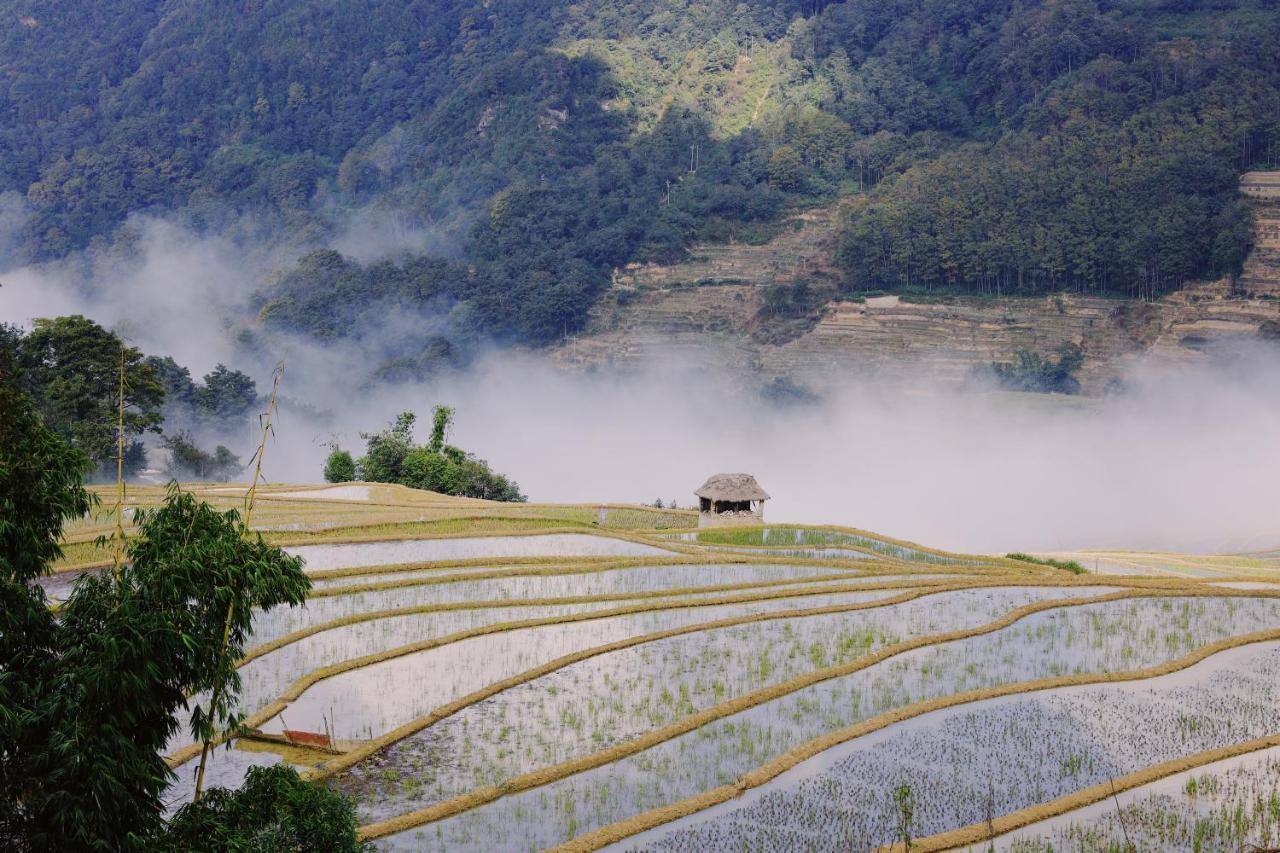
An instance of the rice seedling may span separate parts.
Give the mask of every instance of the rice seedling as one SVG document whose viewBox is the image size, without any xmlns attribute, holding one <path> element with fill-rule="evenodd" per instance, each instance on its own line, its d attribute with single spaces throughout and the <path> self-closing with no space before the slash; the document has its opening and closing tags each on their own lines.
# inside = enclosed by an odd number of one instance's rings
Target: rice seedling
<svg viewBox="0 0 1280 853">
<path fill-rule="evenodd" d="M 669 851 L 737 849 L 749 842 L 782 849 L 801 839 L 813 850 L 849 850 L 848 838 L 883 839 L 896 814 L 882 796 L 887 787 L 910 785 L 915 799 L 914 830 L 923 837 L 984 821 L 987 798 L 995 815 L 1010 813 L 1179 757 L 1258 738 L 1280 729 L 1280 643 L 1222 652 L 1184 671 L 1142 682 L 1061 688 L 954 707 L 911 720 L 833 749 L 738 800 L 632 840 L 626 848 Z"/>
<path fill-rule="evenodd" d="M 687 566 L 657 566 L 541 576 L 536 575 L 470 579 L 462 572 L 446 583 L 447 575 L 432 578 L 433 583 L 361 591 L 310 599 L 305 607 L 265 613 L 254 623 L 254 639 L 263 644 L 307 626 L 364 612 L 437 604 L 507 601 L 588 596 L 662 595 L 675 590 L 681 595 L 701 591 L 710 594 L 730 586 L 750 584 L 780 584 L 848 578 L 850 573 L 808 566 L 765 566 L 750 564 L 708 564 Z"/>
<path fill-rule="evenodd" d="M 1126 834 L 1138 849 L 1219 850 L 1273 850 L 1280 839 L 1280 746 L 1181 772 L 1120 795 L 1113 801 L 1094 805 L 1043 821 L 995 840 L 996 849 L 1018 853 L 1048 853 L 1052 851 L 1105 851 L 1119 848 Z"/>
<path fill-rule="evenodd" d="M 849 675 L 820 682 L 707 724 L 628 757 L 573 774 L 553 782 L 495 800 L 436 822 L 424 839 L 408 829 L 386 844 L 433 847 L 470 844 L 483 837 L 490 848 L 555 845 L 572 837 L 563 815 L 540 804 L 559 801 L 588 802 L 592 808 L 575 812 L 573 834 L 582 833 L 732 782 L 765 762 L 819 736 L 864 719 L 927 700 L 1000 685 L 1009 685 L 1063 673 L 1102 673 L 1141 669 L 1185 656 L 1186 652 L 1217 640 L 1280 625 L 1280 604 L 1270 599 L 1195 598 L 1160 598 L 1115 601 L 1037 613 L 999 631 L 909 652 Z M 513 811 L 520 809 L 526 818 L 516 823 Z M 597 795 L 607 784 L 608 796 Z"/>
<path fill-rule="evenodd" d="M 343 774 L 335 784 L 357 794 L 363 820 L 381 819 L 545 766 L 572 760 L 747 692 L 818 669 L 856 659 L 870 651 L 905 639 L 981 624 L 1029 602 L 1071 595 L 1070 591 L 1052 588 L 976 589 L 929 595 L 907 603 L 855 612 L 775 620 L 715 629 L 658 641 L 598 656 L 523 684 L 453 715 Z M 417 791 L 417 800 L 408 800 L 401 789 L 371 783 L 373 766 L 417 767 L 428 753 L 438 761 L 460 765 L 465 751 L 467 775 L 433 773 L 433 786 Z M 805 606 L 814 602 L 790 602 L 790 606 Z"/>
</svg>

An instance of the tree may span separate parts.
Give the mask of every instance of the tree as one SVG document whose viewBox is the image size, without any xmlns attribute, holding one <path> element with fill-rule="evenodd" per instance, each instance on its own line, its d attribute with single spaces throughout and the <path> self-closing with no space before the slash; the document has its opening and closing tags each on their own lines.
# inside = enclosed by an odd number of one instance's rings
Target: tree
<svg viewBox="0 0 1280 853">
<path fill-rule="evenodd" d="M 178 364 L 172 357 L 147 356 L 143 362 L 152 370 L 156 378 L 165 390 L 165 407 L 177 406 L 187 409 L 194 409 L 198 390 L 197 385 L 193 382 L 189 369 Z"/>
<path fill-rule="evenodd" d="M 197 446 L 189 432 L 180 431 L 173 435 L 162 438 L 162 444 L 170 452 L 170 460 L 166 470 L 173 479 L 192 479 L 225 482 L 243 470 L 243 466 L 237 456 L 224 446 L 217 445 L 213 454 L 208 453 Z"/>
<path fill-rule="evenodd" d="M 487 462 L 445 442 L 454 410 L 443 405 L 434 407 L 432 437 L 426 446 L 418 446 L 413 443 L 413 425 L 417 417 L 410 411 L 402 412 L 388 428 L 377 433 L 360 433 L 367 443 L 367 453 L 358 461 L 358 473 L 366 481 L 399 483 L 411 487 L 449 494 L 503 501 L 522 501 L 526 499 L 515 483 L 491 470 Z"/>
<path fill-rule="evenodd" d="M 805 167 L 802 159 L 798 151 L 790 145 L 782 145 L 777 148 L 770 157 L 768 165 L 768 175 L 770 184 L 783 191 L 798 191 L 802 189 L 805 181 Z"/>
<path fill-rule="evenodd" d="M 437 405 L 433 409 L 433 426 L 431 436 L 427 448 L 431 453 L 439 453 L 443 450 L 455 410 L 449 406 Z"/>
<path fill-rule="evenodd" d="M 80 580 L 62 609 L 55 634 L 59 663 L 41 698 L 51 709 L 47 744 L 35 754 L 32 779 L 40 780 L 38 790 L 24 792 L 24 804 L 32 814 L 31 847 L 131 847 L 162 830 L 163 803 L 159 797 L 173 775 L 161 753 L 178 726 L 177 711 L 188 704 L 187 696 L 212 690 L 214 698 L 191 714 L 191 734 L 199 740 L 212 740 L 242 719 L 235 706 L 240 683 L 233 664 L 241 657 L 254 610 L 302 603 L 310 585 L 299 560 L 247 533 L 236 511 L 219 512 L 173 484 L 160 508 L 138 513 L 139 535 L 129 543 L 129 558 L 115 577 L 110 574 Z"/>
<path fill-rule="evenodd" d="M 361 437 L 366 440 L 366 453 L 359 461 L 360 479 L 373 482 L 399 482 L 403 463 L 412 446 L 413 426 L 417 416 L 411 411 L 406 411 L 397 416 L 388 428 L 376 433 L 361 433 Z"/>
<path fill-rule="evenodd" d="M 235 791 L 215 787 L 199 800 L 181 807 L 155 848 L 166 853 L 220 853 L 230 851 L 332 851 L 336 853 L 358 853 L 373 849 L 373 844 L 357 841 L 357 821 L 354 808 L 349 800 L 324 786 L 303 781 L 292 767 L 282 764 L 269 767 L 251 767 L 241 788 Z"/>
<path fill-rule="evenodd" d="M 466 484 L 464 472 L 458 462 L 441 453 L 433 452 L 427 448 L 415 448 L 406 455 L 402 470 L 401 483 L 409 487 L 449 494 L 463 494 Z"/>
<path fill-rule="evenodd" d="M 234 669 L 254 609 L 302 602 L 310 585 L 299 560 L 249 534 L 235 512 L 220 513 L 172 485 L 161 508 L 139 513 L 140 535 L 129 544 L 129 559 L 114 572 L 79 580 L 56 620 L 38 581 L 58 555 L 64 522 L 87 514 L 96 502 L 81 481 L 91 464 L 84 453 L 43 424 L 35 402 L 20 389 L 11 352 L 0 346 L 0 848 L 21 852 L 48 850 L 359 850 L 353 807 L 345 799 L 282 768 L 255 770 L 239 792 L 218 791 L 165 826 L 160 795 L 174 775 L 161 755 L 191 694 L 225 683 L 224 698 L 193 716 L 193 734 L 204 739 L 238 721 L 233 706 L 240 685 Z"/>
<path fill-rule="evenodd" d="M 246 424 L 249 416 L 259 401 L 255 383 L 250 377 L 242 372 L 230 369 L 220 363 L 210 373 L 206 374 L 196 392 L 197 409 L 202 417 L 220 429 L 229 430 L 240 428 Z"/>
<path fill-rule="evenodd" d="M 158 432 L 163 419 L 164 388 L 137 348 L 126 347 L 119 337 L 81 315 L 35 320 L 32 331 L 20 339 L 16 348 L 23 387 L 37 400 L 45 423 L 81 449 L 99 466 L 114 462 L 116 451 L 115 425 L 121 352 L 123 348 L 125 367 L 125 435 L 137 437 L 148 431 Z"/>
<path fill-rule="evenodd" d="M 82 486 L 82 478 L 93 466 L 84 452 L 66 442 L 42 422 L 35 403 L 19 386 L 11 351 L 0 346 L 0 849 L 25 850 L 36 818 L 33 806 L 40 796 L 39 757 L 49 748 L 48 731 L 56 710 L 49 701 L 48 685 L 59 667 L 55 624 L 39 580 L 59 556 L 64 523 L 88 513 L 97 499 Z"/>
<path fill-rule="evenodd" d="M 356 464 L 351 454 L 347 451 L 335 447 L 330 453 L 326 461 L 324 472 L 325 481 L 331 483 L 341 483 L 355 480 L 356 472 Z"/>
</svg>

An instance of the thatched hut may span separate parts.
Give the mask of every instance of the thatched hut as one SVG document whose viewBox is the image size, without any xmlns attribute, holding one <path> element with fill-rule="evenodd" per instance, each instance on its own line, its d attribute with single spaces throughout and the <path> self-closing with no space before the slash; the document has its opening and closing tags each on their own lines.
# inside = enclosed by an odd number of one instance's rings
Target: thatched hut
<svg viewBox="0 0 1280 853">
<path fill-rule="evenodd" d="M 699 526 L 719 526 L 731 524 L 757 524 L 763 522 L 763 505 L 770 497 L 750 474 L 738 473 L 723 473 L 711 476 L 695 493 L 700 502 L 700 517 Z"/>
</svg>

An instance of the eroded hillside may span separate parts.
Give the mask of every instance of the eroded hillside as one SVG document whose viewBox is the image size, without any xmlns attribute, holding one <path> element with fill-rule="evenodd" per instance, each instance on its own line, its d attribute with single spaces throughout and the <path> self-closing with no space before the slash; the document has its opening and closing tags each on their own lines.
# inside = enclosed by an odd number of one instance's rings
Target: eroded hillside
<svg viewBox="0 0 1280 853">
<path fill-rule="evenodd" d="M 1229 339 L 1274 339 L 1280 336 L 1280 172 L 1251 172 L 1242 178 L 1242 191 L 1255 209 L 1255 244 L 1239 279 L 1200 283 L 1151 302 L 1065 293 L 1035 298 L 947 298 L 928 303 L 885 295 L 858 301 L 836 300 L 835 244 L 839 211 L 833 208 L 807 212 L 790 219 L 780 234 L 764 245 L 724 244 L 695 246 L 688 261 L 672 266 L 633 265 L 615 273 L 613 288 L 594 310 L 587 332 L 558 346 L 553 355 L 565 367 L 632 366 L 654 358 L 677 356 L 771 377 L 852 372 L 890 374 L 926 369 L 930 376 L 959 381 L 994 362 L 1010 362 L 1021 349 L 1049 357 L 1065 343 L 1080 346 L 1085 358 L 1078 377 L 1085 393 L 1101 393 L 1133 357 L 1143 354 L 1172 362 L 1196 359 L 1209 345 Z M 813 308 L 787 300 L 799 286 Z"/>
</svg>

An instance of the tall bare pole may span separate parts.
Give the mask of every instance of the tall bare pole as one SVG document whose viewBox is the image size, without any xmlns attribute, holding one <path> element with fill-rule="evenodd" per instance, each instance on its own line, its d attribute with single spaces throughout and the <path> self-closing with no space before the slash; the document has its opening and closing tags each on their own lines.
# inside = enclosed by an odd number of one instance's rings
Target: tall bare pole
<svg viewBox="0 0 1280 853">
<path fill-rule="evenodd" d="M 113 567 L 113 574 L 118 585 L 123 556 L 124 542 L 123 513 L 125 497 L 125 487 L 123 477 L 123 462 L 125 439 L 124 417 L 125 409 L 125 347 L 122 341 L 120 351 L 118 393 L 117 456 L 117 491 L 115 545 Z"/>
<path fill-rule="evenodd" d="M 261 475 L 261 469 L 267 438 L 272 430 L 271 419 L 276 406 L 278 390 L 283 373 L 283 364 L 279 364 L 274 372 L 273 385 L 267 410 L 261 417 L 262 429 L 260 443 L 254 455 L 254 471 L 253 480 L 245 496 L 245 514 L 242 530 L 244 537 L 248 537 L 253 510 L 256 502 L 256 488 Z M 208 756 L 212 743 L 207 739 L 202 742 L 201 758 L 198 769 L 193 802 L 199 800 L 201 796 Z M 235 599 L 233 598 L 228 607 L 219 659 L 226 654 L 231 626 L 235 613 Z M 220 670 L 216 677 L 210 701 L 210 717 L 212 717 L 224 686 Z"/>
</svg>

